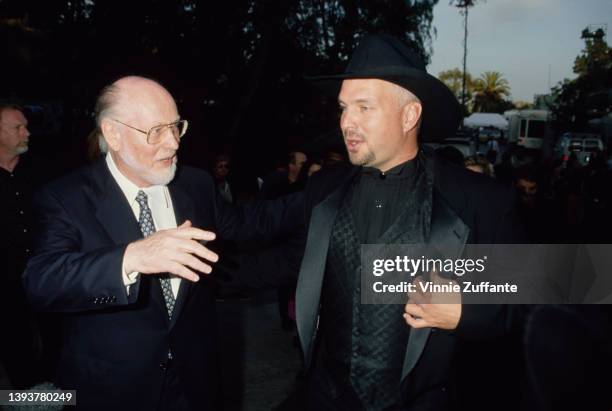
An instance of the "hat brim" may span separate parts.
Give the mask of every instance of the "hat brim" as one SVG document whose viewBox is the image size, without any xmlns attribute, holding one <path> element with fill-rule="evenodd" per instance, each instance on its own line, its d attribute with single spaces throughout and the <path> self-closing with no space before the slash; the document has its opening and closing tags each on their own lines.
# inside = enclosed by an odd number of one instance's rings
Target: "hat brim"
<svg viewBox="0 0 612 411">
<path fill-rule="evenodd" d="M 343 80 L 350 79 L 378 79 L 388 81 L 408 90 L 419 98 L 423 106 L 422 120 L 420 134 L 420 141 L 426 142 L 440 141 L 455 134 L 461 120 L 462 114 L 461 106 L 454 95 L 447 86 L 435 77 L 423 71 L 403 67 L 396 70 L 393 68 L 387 69 L 383 72 L 366 71 L 358 73 L 344 73 L 335 75 L 317 76 L 305 76 L 305 79 L 312 82 L 334 97 L 338 96 Z"/>
</svg>

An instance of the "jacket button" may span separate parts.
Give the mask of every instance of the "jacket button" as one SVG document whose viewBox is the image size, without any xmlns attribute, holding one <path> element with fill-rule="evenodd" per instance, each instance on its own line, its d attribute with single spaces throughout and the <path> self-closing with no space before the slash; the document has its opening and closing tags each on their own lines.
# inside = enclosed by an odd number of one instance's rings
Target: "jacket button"
<svg viewBox="0 0 612 411">
<path fill-rule="evenodd" d="M 159 365 L 159 367 L 162 371 L 166 371 L 167 369 L 167 364 L 165 362 L 161 362 Z"/>
</svg>

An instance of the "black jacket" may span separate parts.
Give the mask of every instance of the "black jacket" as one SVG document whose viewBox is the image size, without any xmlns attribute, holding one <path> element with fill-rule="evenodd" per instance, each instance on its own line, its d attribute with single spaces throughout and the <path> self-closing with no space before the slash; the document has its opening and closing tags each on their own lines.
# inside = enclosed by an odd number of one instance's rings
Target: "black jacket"
<svg viewBox="0 0 612 411">
<path fill-rule="evenodd" d="M 304 194 L 304 232 L 287 240 L 283 248 L 272 249 L 258 255 L 246 257 L 243 262 L 247 269 L 237 274 L 238 282 L 253 288 L 273 287 L 284 282 L 288 272 L 299 273 L 296 295 L 296 320 L 306 368 L 312 365 L 318 330 L 320 295 L 325 271 L 330 235 L 334 220 L 348 186 L 359 171 L 359 167 L 344 165 L 324 169 L 311 177 Z M 433 169 L 434 185 L 430 243 L 443 255 L 451 258 L 460 256 L 466 244 L 522 243 L 524 236 L 516 217 L 513 192 L 490 178 L 447 163 L 425 151 L 426 164 Z M 486 341 L 506 336 L 520 325 L 524 309 L 520 307 L 497 305 L 463 305 L 459 327 L 452 332 L 436 331 L 428 328 L 411 331 L 403 366 L 402 380 L 405 390 L 403 394 L 406 410 L 445 410 L 449 401 L 449 387 L 457 342 Z"/>
<path fill-rule="evenodd" d="M 122 261 L 127 244 L 143 237 L 138 223 L 124 195 L 103 160 L 54 182 L 44 188 L 35 201 L 40 230 L 37 236 L 37 246 L 24 274 L 24 284 L 31 304 L 38 310 L 63 313 L 62 349 L 56 383 L 63 389 L 77 389 L 79 409 L 152 410 L 157 408 L 169 348 L 186 393 L 194 409 L 211 409 L 217 389 L 217 348 L 214 297 L 210 282 L 204 275 L 197 284 L 182 280 L 171 322 L 168 317 L 160 286 L 155 276 L 141 275 L 128 294 L 122 280 Z M 267 239 L 269 234 L 291 229 L 296 218 L 282 211 L 296 209 L 286 205 L 283 200 L 237 209 L 220 199 L 213 180 L 206 172 L 182 166 L 169 187 L 178 226 L 188 218 L 197 227 L 216 232 L 218 236 L 234 240 Z"/>
</svg>

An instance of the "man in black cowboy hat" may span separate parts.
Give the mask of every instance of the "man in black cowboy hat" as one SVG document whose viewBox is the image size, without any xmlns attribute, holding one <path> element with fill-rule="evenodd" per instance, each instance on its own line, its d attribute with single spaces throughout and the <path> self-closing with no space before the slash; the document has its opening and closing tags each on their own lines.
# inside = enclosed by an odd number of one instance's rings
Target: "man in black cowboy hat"
<svg viewBox="0 0 612 411">
<path fill-rule="evenodd" d="M 360 300 L 360 248 L 362 244 L 434 244 L 456 258 L 467 243 L 520 243 L 514 229 L 511 193 L 490 179 L 445 163 L 420 147 L 419 142 L 452 135 L 460 119 L 460 108 L 451 91 L 426 71 L 423 63 L 406 45 L 391 36 L 369 35 L 356 48 L 345 72 L 339 75 L 311 78 L 316 81 L 340 85 L 338 97 L 341 113 L 340 124 L 351 165 L 327 168 L 312 177 L 305 192 L 305 216 L 308 233 L 300 268 L 296 296 L 296 320 L 306 367 L 311 369 L 309 399 L 312 410 L 379 410 L 396 409 L 441 410 L 449 408 L 453 400 L 450 385 L 453 357 L 460 338 L 496 337 L 508 331 L 505 324 L 512 324 L 507 308 L 454 304 L 365 305 Z M 259 256 L 260 261 L 249 264 L 251 287 L 274 283 L 269 277 L 288 254 L 285 248 L 282 258 L 273 252 Z M 257 266 L 276 268 L 254 273 Z"/>
</svg>

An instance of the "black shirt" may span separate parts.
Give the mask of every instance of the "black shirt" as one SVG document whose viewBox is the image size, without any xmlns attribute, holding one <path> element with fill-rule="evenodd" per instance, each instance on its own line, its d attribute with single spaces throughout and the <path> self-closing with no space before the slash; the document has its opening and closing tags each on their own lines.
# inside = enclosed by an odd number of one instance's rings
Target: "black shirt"
<svg viewBox="0 0 612 411">
<path fill-rule="evenodd" d="M 32 217 L 31 206 L 32 194 L 35 184 L 31 167 L 22 157 L 12 172 L 0 167 L 0 233 L 0 252 L 6 264 L 20 270 L 31 252 L 32 242 Z"/>
<path fill-rule="evenodd" d="M 384 173 L 377 169 L 369 167 L 363 167 L 355 182 L 350 203 L 351 210 L 354 216 L 361 243 L 375 243 L 395 221 L 405 208 L 407 200 L 410 195 L 418 167 L 418 156 L 396 166 Z"/>
</svg>

